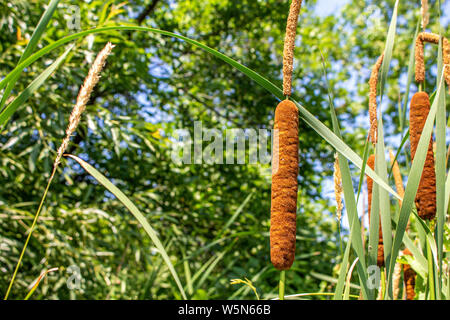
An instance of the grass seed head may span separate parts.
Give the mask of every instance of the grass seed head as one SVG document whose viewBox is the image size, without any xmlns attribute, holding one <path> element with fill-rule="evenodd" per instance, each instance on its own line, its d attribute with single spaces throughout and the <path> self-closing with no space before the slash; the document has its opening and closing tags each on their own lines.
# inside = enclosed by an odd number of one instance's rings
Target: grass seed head
<svg viewBox="0 0 450 320">
<path fill-rule="evenodd" d="M 69 123 L 66 129 L 66 135 L 61 144 L 57 152 L 57 156 L 54 163 L 54 168 L 59 164 L 63 154 L 67 148 L 72 134 L 74 133 L 80 121 L 82 113 L 84 112 L 87 103 L 93 90 L 100 78 L 100 73 L 103 68 L 107 58 L 114 47 L 109 41 L 101 51 L 100 51 L 92 65 L 79 91 L 76 102 L 69 118 Z"/>
<path fill-rule="evenodd" d="M 342 186 L 342 180 L 341 173 L 339 165 L 338 155 L 339 154 L 335 153 L 334 172 L 333 176 L 334 178 L 334 189 L 337 207 L 337 219 L 340 223 L 341 220 L 343 207 L 342 196 L 343 191 Z"/>
<path fill-rule="evenodd" d="M 369 106 L 370 128 L 370 139 L 373 144 L 376 144 L 377 140 L 377 88 L 379 73 L 384 57 L 384 53 L 377 60 L 377 61 L 373 67 L 372 70 L 369 82 Z"/>
</svg>

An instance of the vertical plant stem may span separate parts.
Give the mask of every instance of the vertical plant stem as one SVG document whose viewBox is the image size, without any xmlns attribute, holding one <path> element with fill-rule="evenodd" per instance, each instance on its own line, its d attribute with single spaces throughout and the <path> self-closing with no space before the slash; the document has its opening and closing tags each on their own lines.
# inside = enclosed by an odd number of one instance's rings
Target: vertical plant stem
<svg viewBox="0 0 450 320">
<path fill-rule="evenodd" d="M 57 166 L 54 166 L 54 168 L 51 175 L 49 179 L 45 190 L 41 200 L 40 204 L 36 213 L 30 229 L 26 240 L 18 261 L 16 266 L 11 280 L 4 298 L 4 300 L 7 300 L 11 290 L 14 282 L 17 275 L 18 270 L 20 266 L 25 252 L 31 237 L 33 231 L 37 222 L 42 208 L 48 192 L 50 186 L 56 172 Z"/>
<path fill-rule="evenodd" d="M 433 255 L 431 249 L 431 247 L 428 240 L 426 242 L 427 257 L 428 263 L 428 284 L 430 295 L 430 300 L 436 300 L 435 289 L 434 277 L 433 262 Z"/>
<path fill-rule="evenodd" d="M 283 271 L 280 271 L 279 291 L 279 300 L 284 300 L 285 286 L 285 270 L 281 270 Z"/>
<path fill-rule="evenodd" d="M 385 270 L 383 267 L 381 270 L 381 275 L 380 279 L 381 283 L 381 291 L 380 300 L 384 300 L 385 295 L 386 291 L 386 281 Z"/>
</svg>

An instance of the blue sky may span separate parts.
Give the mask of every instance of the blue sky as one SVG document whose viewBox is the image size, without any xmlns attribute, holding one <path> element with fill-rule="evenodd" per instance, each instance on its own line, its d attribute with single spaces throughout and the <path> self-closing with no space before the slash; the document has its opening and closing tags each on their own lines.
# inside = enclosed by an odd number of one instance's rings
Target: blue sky
<svg viewBox="0 0 450 320">
<path fill-rule="evenodd" d="M 334 1 L 326 0 L 318 0 L 317 2 L 316 9 L 316 13 L 320 15 L 321 16 L 327 16 L 333 13 L 337 13 L 342 6 L 348 2 L 348 0 L 332 0 Z"/>
</svg>

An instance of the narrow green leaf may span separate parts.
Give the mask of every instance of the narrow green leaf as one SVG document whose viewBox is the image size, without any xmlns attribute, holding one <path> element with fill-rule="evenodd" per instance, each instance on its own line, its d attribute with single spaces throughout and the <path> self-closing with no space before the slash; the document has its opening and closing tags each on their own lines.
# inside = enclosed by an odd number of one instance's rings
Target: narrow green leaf
<svg viewBox="0 0 450 320">
<path fill-rule="evenodd" d="M 116 196 L 119 201 L 123 204 L 138 221 L 144 229 L 162 256 L 174 279 L 183 298 L 187 300 L 187 298 L 178 276 L 166 251 L 158 236 L 145 217 L 126 195 L 112 183 L 103 175 L 93 167 L 83 160 L 73 155 L 66 155 L 76 161 L 93 177 L 109 191 Z"/>
<path fill-rule="evenodd" d="M 442 279 L 444 227 L 445 221 L 445 202 L 446 186 L 445 182 L 446 176 L 446 114 L 446 101 L 445 94 L 440 94 L 438 102 L 438 108 L 436 116 L 436 150 L 435 159 L 436 181 L 436 234 L 438 267 L 439 271 L 437 292 L 437 298 L 440 299 L 441 285 Z M 440 39 L 438 49 L 438 75 L 443 72 L 442 39 Z M 439 80 L 437 80 L 437 86 L 441 86 L 440 90 L 445 93 L 445 84 L 443 83 L 439 84 Z"/>
<path fill-rule="evenodd" d="M 381 67 L 380 84 L 380 99 L 382 102 L 384 92 L 384 88 L 386 83 L 390 64 L 392 56 L 393 49 L 395 41 L 396 32 L 397 24 L 397 17 L 399 0 L 396 0 L 390 24 L 388 31 L 385 48 L 383 62 Z"/>
<path fill-rule="evenodd" d="M 385 190 L 381 188 L 377 188 L 379 193 L 379 197 L 380 205 L 379 204 L 381 221 L 383 242 L 384 248 L 384 254 L 385 264 L 386 270 L 389 270 L 390 258 L 392 242 L 392 231 L 391 222 L 390 207 L 389 194 Z M 379 176 L 383 178 L 386 183 L 388 183 L 387 172 L 386 154 L 385 149 L 384 140 L 383 119 L 380 111 L 378 126 L 378 141 L 376 147 L 377 157 L 376 155 L 377 169 L 376 171 Z M 387 287 L 386 293 L 391 297 L 393 296 L 392 292 L 392 288 Z"/>
</svg>

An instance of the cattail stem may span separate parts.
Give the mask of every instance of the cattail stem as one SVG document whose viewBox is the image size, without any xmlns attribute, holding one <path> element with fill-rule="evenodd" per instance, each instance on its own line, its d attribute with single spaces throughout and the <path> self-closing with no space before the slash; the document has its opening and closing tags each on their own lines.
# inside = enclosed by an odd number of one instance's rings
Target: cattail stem
<svg viewBox="0 0 450 320">
<path fill-rule="evenodd" d="M 23 248 L 19 257 L 19 259 L 17 263 L 12 277 L 5 295 L 4 300 L 7 300 L 16 277 L 19 268 L 23 259 L 23 257 L 29 242 L 33 231 L 35 227 L 39 217 L 42 208 L 51 184 L 57 169 L 55 166 L 54 168 L 51 175 L 49 179 L 45 190 L 40 202 L 38 209 L 36 213 L 28 234 L 28 235 Z"/>
<path fill-rule="evenodd" d="M 436 300 L 435 286 L 434 279 L 433 257 L 432 250 L 431 252 L 431 247 L 428 240 L 426 242 L 427 259 L 428 263 L 428 285 L 430 296 L 430 300 Z"/>
<path fill-rule="evenodd" d="M 381 284 L 381 288 L 380 299 L 378 300 L 384 300 L 384 298 L 386 290 L 386 282 L 385 284 L 386 279 L 385 268 L 381 268 L 380 280 Z"/>
<path fill-rule="evenodd" d="M 285 270 L 281 270 L 283 271 L 280 271 L 279 291 L 279 300 L 284 300 L 285 290 Z"/>
</svg>

